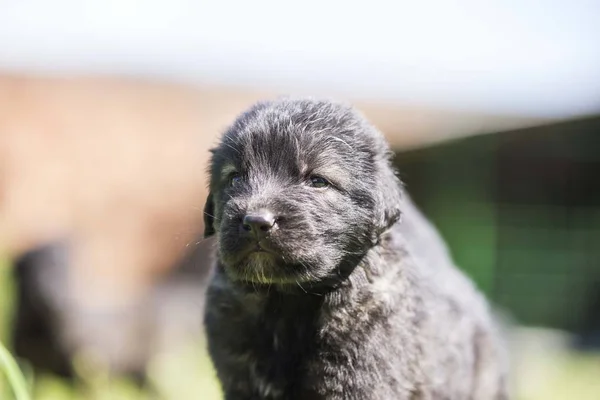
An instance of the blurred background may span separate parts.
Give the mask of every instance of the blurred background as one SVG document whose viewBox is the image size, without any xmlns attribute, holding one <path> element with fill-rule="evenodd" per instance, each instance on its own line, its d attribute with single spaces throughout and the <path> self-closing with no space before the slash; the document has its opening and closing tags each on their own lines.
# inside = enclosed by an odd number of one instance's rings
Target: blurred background
<svg viewBox="0 0 600 400">
<path fill-rule="evenodd" d="M 600 399 L 600 198 L 600 2 L 594 1 L 383 1 L 278 2 L 274 0 L 211 2 L 186 0 L 146 1 L 0 0 L 0 340 L 16 355 L 37 399 L 220 399 L 219 391 L 204 345 L 202 322 L 203 296 L 212 259 L 211 244 L 201 239 L 208 150 L 236 115 L 255 101 L 283 94 L 324 96 L 352 101 L 386 135 L 397 155 L 396 163 L 411 194 L 444 235 L 457 262 L 513 323 L 511 340 L 517 400 Z M 10 389 L 0 374 L 0 399 L 12 399 Z"/>
</svg>

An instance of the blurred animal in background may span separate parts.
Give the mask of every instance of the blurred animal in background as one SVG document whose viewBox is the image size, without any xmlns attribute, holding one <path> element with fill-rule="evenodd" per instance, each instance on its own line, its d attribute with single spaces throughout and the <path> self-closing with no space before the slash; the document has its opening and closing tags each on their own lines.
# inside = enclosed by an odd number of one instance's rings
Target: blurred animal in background
<svg viewBox="0 0 600 400">
<path fill-rule="evenodd" d="M 68 251 L 64 243 L 53 243 L 31 250 L 16 259 L 14 265 L 14 274 L 17 287 L 17 297 L 13 333 L 13 348 L 17 355 L 32 364 L 35 368 L 53 372 L 64 377 L 72 377 L 73 372 L 70 358 L 64 348 L 57 331 L 61 322 L 57 314 L 65 305 L 65 287 L 67 283 Z"/>
<path fill-rule="evenodd" d="M 70 289 L 70 274 L 71 268 L 69 241 L 57 241 L 37 248 L 22 255 L 15 261 L 14 274 L 18 292 L 13 331 L 13 344 L 16 355 L 27 362 L 36 370 L 54 373 L 72 379 L 77 369 L 76 360 L 83 356 L 111 373 L 127 375 L 139 381 L 144 379 L 148 363 L 153 356 L 195 340 L 202 335 L 202 313 L 206 283 L 210 273 L 211 257 L 210 245 L 207 241 L 190 247 L 191 251 L 144 296 L 137 301 L 124 307 L 97 306 L 91 307 L 72 295 Z"/>
</svg>

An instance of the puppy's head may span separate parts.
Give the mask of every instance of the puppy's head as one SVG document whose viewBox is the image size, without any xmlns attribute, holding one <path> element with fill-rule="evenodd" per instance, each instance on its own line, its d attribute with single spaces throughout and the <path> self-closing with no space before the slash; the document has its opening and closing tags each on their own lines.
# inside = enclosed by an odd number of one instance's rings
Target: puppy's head
<svg viewBox="0 0 600 400">
<path fill-rule="evenodd" d="M 378 240 L 379 235 L 398 220 L 401 187 L 389 163 L 389 149 L 381 134 L 350 107 L 325 101 L 280 99 L 272 102 L 259 103 L 241 115 L 225 133 L 218 147 L 214 149 L 210 169 L 211 176 L 210 191 L 205 208 L 205 236 L 217 235 L 219 259 L 227 274 L 234 280 L 257 283 L 281 284 L 318 283 L 344 276 L 343 269 L 355 265 Z"/>
</svg>

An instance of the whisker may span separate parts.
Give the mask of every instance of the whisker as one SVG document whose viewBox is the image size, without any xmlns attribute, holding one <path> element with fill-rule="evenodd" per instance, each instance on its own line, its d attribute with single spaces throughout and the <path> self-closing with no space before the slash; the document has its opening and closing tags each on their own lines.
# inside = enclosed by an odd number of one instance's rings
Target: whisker
<svg viewBox="0 0 600 400">
<path fill-rule="evenodd" d="M 331 136 L 329 139 L 334 140 L 340 141 L 341 142 L 350 148 L 350 150 L 354 152 L 354 148 L 347 143 L 347 142 L 340 138 Z"/>
<path fill-rule="evenodd" d="M 222 143 L 234 151 L 239 155 L 241 155 L 240 151 L 231 145 L 227 143 L 224 140 Z"/>
<path fill-rule="evenodd" d="M 191 241 L 186 244 L 185 247 L 188 247 L 193 244 L 195 246 L 199 245 L 204 242 L 210 239 L 210 238 L 206 237 L 208 238 L 203 238 L 195 242 L 194 241 L 194 240 Z M 196 238 L 195 240 L 197 240 Z"/>
<path fill-rule="evenodd" d="M 300 288 L 306 293 L 308 293 L 301 285 L 297 279 L 295 279 L 295 281 Z"/>
</svg>

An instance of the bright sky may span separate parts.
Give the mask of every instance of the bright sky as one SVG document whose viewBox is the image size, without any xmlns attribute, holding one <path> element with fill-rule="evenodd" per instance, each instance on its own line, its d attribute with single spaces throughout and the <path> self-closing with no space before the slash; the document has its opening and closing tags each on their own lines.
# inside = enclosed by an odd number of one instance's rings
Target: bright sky
<svg viewBox="0 0 600 400">
<path fill-rule="evenodd" d="M 51 72 L 99 72 L 161 77 L 181 81 L 238 84 L 312 93 L 333 92 L 348 95 L 413 102 L 426 105 L 527 115 L 565 117 L 600 111 L 600 0 L 469 0 L 353 1 L 331 0 L 290 2 L 271 0 L 237 0 L 208 2 L 196 0 L 2 0 L 0 4 L 0 69 Z"/>
</svg>

